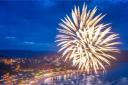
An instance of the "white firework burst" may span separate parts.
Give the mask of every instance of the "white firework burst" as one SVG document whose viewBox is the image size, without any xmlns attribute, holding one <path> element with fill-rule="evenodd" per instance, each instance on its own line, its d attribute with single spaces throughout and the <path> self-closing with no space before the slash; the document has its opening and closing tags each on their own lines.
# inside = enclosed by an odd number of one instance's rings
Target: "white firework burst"
<svg viewBox="0 0 128 85">
<path fill-rule="evenodd" d="M 71 61 L 73 66 L 77 66 L 79 70 L 84 71 L 85 71 L 88 73 L 93 70 L 94 73 L 98 73 L 98 70 L 106 71 L 106 67 L 104 66 L 109 65 L 110 67 L 111 61 L 117 59 L 111 55 L 110 54 L 109 52 L 119 52 L 119 49 L 114 45 L 120 44 L 120 42 L 117 42 L 115 41 L 118 37 L 119 39 L 118 34 L 116 34 L 112 32 L 110 32 L 111 28 L 112 27 L 108 25 L 110 24 L 106 24 L 100 23 L 101 20 L 105 15 L 100 14 L 96 16 L 95 14 L 97 10 L 96 6 L 93 10 L 87 10 L 87 6 L 83 5 L 82 13 L 81 11 L 80 13 L 80 9 L 75 7 L 73 11 L 72 9 L 72 17 L 66 16 L 64 20 L 59 24 L 60 28 L 58 28 L 58 30 L 59 34 L 55 37 L 57 38 L 56 42 L 58 42 L 58 45 L 56 46 L 60 46 L 60 48 L 58 52 L 62 52 L 62 56 L 64 57 L 66 61 L 69 60 Z"/>
</svg>

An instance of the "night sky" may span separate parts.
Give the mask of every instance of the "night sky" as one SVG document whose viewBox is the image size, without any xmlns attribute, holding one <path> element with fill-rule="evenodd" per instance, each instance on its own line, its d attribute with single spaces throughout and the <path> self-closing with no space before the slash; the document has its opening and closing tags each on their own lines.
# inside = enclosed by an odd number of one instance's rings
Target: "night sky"
<svg viewBox="0 0 128 85">
<path fill-rule="evenodd" d="M 82 6 L 84 2 L 88 5 L 89 8 L 93 8 L 95 6 L 99 7 L 98 8 L 98 13 L 102 12 L 107 15 L 103 20 L 103 22 L 108 23 L 112 23 L 112 24 L 113 29 L 111 30 L 121 35 L 119 40 L 123 43 L 118 47 L 122 50 L 128 50 L 128 0 L 90 0 L 86 1 L 80 0 L 25 0 L 19 0 L 15 1 L 7 0 L 1 0 L 0 3 L 0 50 L 7 49 L 29 50 L 57 50 L 56 44 L 55 41 L 54 43 L 57 32 L 56 28 L 59 27 L 58 24 L 60 21 L 60 19 L 64 18 L 66 14 L 70 15 L 71 9 L 75 7 L 73 6 L 76 5 L 82 7 Z"/>
</svg>

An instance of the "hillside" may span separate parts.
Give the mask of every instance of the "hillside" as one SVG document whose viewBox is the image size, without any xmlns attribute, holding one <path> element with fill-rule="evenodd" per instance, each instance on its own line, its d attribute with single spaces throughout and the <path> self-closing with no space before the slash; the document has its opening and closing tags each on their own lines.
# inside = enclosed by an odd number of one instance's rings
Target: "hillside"
<svg viewBox="0 0 128 85">
<path fill-rule="evenodd" d="M 57 52 L 49 51 L 37 51 L 23 50 L 0 50 L 0 57 L 9 58 L 23 58 L 30 57 L 28 58 L 35 57 L 46 56 L 50 56 L 57 55 Z M 119 61 L 128 61 L 128 51 L 127 50 L 123 50 L 119 53 L 121 54 L 115 54 L 114 53 L 115 57 L 117 57 Z"/>
</svg>

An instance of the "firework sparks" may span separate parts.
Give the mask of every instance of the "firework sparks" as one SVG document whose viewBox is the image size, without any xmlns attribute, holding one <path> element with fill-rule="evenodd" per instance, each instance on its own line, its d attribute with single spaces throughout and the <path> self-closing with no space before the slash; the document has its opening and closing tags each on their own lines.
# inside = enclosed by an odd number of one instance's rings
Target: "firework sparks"
<svg viewBox="0 0 128 85">
<path fill-rule="evenodd" d="M 100 14 L 96 16 L 95 15 L 97 8 L 96 7 L 92 10 L 87 11 L 87 6 L 83 5 L 82 13 L 81 11 L 80 13 L 80 9 L 75 7 L 73 11 L 72 9 L 72 18 L 71 18 L 68 16 L 67 15 L 63 21 L 62 19 L 62 23 L 59 24 L 60 28 L 58 28 L 59 34 L 55 37 L 57 38 L 56 42 L 58 42 L 58 45 L 56 46 L 60 46 L 60 48 L 58 52 L 62 52 L 62 55 L 65 59 L 65 61 L 69 60 L 71 61 L 73 66 L 77 66 L 79 70 L 84 71 L 85 71 L 88 73 L 92 70 L 95 72 L 93 73 L 98 73 L 99 68 L 100 70 L 101 68 L 104 73 L 106 70 L 105 65 L 109 65 L 110 67 L 111 61 L 109 60 L 113 60 L 117 59 L 108 53 L 111 52 L 119 52 L 119 49 L 114 45 L 120 44 L 120 42 L 117 42 L 115 41 L 118 37 L 119 39 L 118 34 L 116 34 L 112 32 L 110 32 L 111 28 L 109 24 L 105 24 L 101 23 L 100 22 L 105 15 Z"/>
</svg>

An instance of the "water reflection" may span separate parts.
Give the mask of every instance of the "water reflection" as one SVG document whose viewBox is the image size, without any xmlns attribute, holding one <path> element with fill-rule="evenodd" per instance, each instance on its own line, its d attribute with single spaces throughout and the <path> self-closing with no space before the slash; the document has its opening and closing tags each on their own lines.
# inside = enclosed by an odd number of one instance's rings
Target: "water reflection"
<svg viewBox="0 0 128 85">
<path fill-rule="evenodd" d="M 96 81 L 97 81 L 98 78 L 99 80 L 99 76 L 97 75 L 93 76 L 95 75 L 91 75 L 87 76 L 86 74 L 74 73 L 76 74 L 70 74 L 62 75 L 51 77 L 48 78 L 43 80 L 43 79 L 38 82 L 38 85 L 83 85 L 88 84 L 86 85 L 91 85 L 91 82 Z"/>
</svg>

